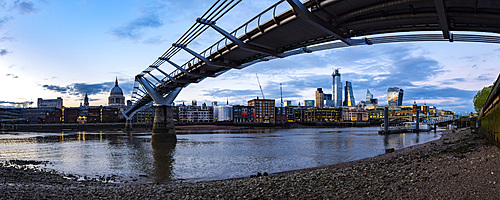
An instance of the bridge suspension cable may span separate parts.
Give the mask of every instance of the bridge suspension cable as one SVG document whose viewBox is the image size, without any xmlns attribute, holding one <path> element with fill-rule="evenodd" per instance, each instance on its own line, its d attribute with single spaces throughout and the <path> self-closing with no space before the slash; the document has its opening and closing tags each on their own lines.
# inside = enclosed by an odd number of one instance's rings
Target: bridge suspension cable
<svg viewBox="0 0 500 200">
<path fill-rule="evenodd" d="M 218 0 L 201 16 L 214 21 L 218 20 L 239 3 L 242 1 L 240 0 Z M 168 61 L 182 49 L 172 46 L 168 50 L 163 53 L 160 57 L 144 70 L 136 76 L 142 77 L 148 74 L 152 76 L 151 73 L 154 69 L 160 70 L 159 67 L 167 61 Z M 196 22 L 177 40 L 176 43 L 186 45 L 190 43 L 203 33 L 209 26 Z M 138 95 L 139 83 L 137 79 L 136 79 L 134 84 L 134 88 L 132 94 L 132 100 L 140 100 L 134 96 Z M 169 75 L 161 71 L 166 77 L 170 78 Z M 162 80 L 158 83 L 162 85 Z"/>
</svg>

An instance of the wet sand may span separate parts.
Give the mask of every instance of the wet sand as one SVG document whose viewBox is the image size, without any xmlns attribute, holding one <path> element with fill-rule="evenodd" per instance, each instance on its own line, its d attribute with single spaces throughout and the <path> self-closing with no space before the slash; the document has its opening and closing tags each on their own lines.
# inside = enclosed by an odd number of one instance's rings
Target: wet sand
<svg viewBox="0 0 500 200">
<path fill-rule="evenodd" d="M 94 181 L 75 181 L 76 177 L 67 176 L 54 172 L 26 169 L 29 164 L 38 164 L 23 161 L 5 162 L 0 166 L 0 190 L 3 199 L 39 199 L 43 198 L 94 199 L 139 199 L 226 199 L 247 198 L 270 199 L 382 199 L 500 199 L 500 150 L 491 144 L 480 134 L 472 133 L 468 128 L 444 132 L 441 139 L 395 151 L 395 152 L 361 160 L 329 166 L 272 174 L 265 176 L 192 183 L 155 183 L 145 184 L 133 183 L 119 184 Z"/>
</svg>

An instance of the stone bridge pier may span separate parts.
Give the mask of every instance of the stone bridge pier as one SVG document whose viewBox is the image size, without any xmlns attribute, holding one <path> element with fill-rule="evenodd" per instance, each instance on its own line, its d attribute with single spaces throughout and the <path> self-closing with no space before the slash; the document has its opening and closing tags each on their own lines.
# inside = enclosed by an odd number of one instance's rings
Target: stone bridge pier
<svg viewBox="0 0 500 200">
<path fill-rule="evenodd" d="M 172 106 L 166 105 L 158 105 L 156 106 L 155 107 L 155 113 L 152 131 L 152 142 L 157 142 L 176 141 L 176 135 L 174 122 L 173 117 L 173 111 Z"/>
</svg>

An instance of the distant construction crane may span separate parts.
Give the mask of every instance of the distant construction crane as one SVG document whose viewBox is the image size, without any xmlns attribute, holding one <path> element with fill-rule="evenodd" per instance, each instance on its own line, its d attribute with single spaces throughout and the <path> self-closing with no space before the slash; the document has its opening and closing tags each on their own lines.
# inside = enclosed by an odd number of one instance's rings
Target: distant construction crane
<svg viewBox="0 0 500 200">
<path fill-rule="evenodd" d="M 256 74 L 257 80 L 260 88 L 263 99 L 265 99 L 265 97 L 260 83 L 257 73 Z"/>
<path fill-rule="evenodd" d="M 281 117 L 280 121 L 281 119 L 281 123 L 283 123 L 283 120 L 282 122 L 284 113 L 283 109 L 283 105 L 282 90 L 282 83 L 280 83 L 280 92 L 281 106 L 280 111 Z"/>
</svg>

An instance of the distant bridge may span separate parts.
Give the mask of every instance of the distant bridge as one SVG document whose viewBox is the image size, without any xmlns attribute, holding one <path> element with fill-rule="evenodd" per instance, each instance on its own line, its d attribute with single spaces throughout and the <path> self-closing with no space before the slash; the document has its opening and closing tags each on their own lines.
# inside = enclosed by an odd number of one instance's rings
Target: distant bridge
<svg viewBox="0 0 500 200">
<path fill-rule="evenodd" d="M 133 105 L 123 113 L 128 119 L 139 109 L 152 101 L 161 105 L 170 105 L 182 88 L 192 83 L 198 83 L 208 77 L 216 77 L 231 69 L 241 69 L 259 62 L 317 51 L 353 46 L 400 42 L 431 41 L 460 41 L 465 42 L 500 43 L 500 39 L 497 35 L 473 34 L 455 34 L 451 31 L 468 31 L 494 33 L 500 33 L 500 2 L 493 0 L 349 0 L 309 0 L 303 3 L 298 0 L 281 0 L 230 33 L 217 25 L 216 21 L 238 4 L 242 0 L 223 0 L 217 2 L 203 15 L 198 18 L 192 27 L 163 54 L 135 77 L 134 91 L 132 95 Z M 221 34 L 223 38 L 201 52 L 197 52 L 190 48 L 189 44 L 208 28 L 212 28 Z M 172 58 L 180 51 L 186 51 L 194 57 L 183 64 L 173 63 Z M 423 34 L 415 33 L 407 35 L 395 34 L 387 36 L 368 37 L 371 35 L 389 33 L 412 32 L 417 31 L 439 31 L 443 34 Z M 284 5 L 291 8 L 282 13 L 275 13 Z M 159 78 L 151 73 L 156 72 L 163 75 Z M 174 70 L 170 73 L 164 72 L 169 68 Z M 162 67 L 166 62 L 169 67 Z"/>
</svg>

